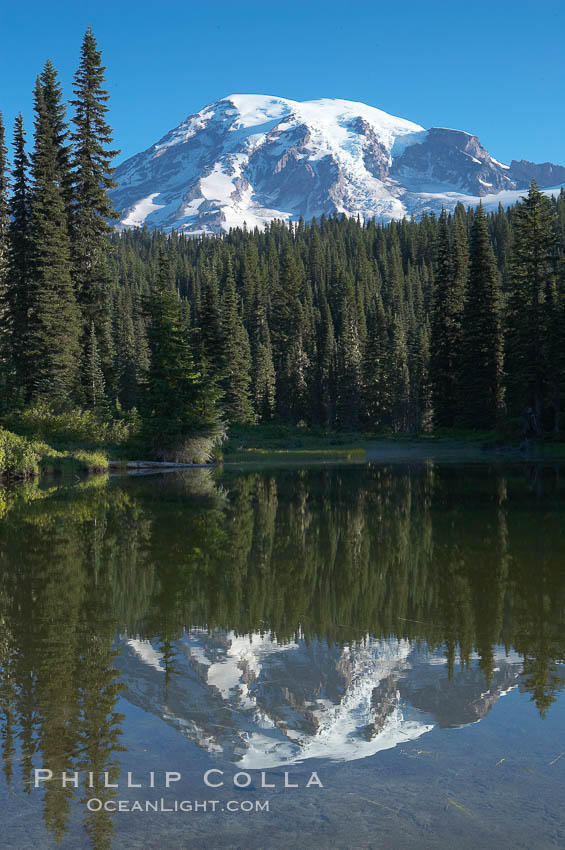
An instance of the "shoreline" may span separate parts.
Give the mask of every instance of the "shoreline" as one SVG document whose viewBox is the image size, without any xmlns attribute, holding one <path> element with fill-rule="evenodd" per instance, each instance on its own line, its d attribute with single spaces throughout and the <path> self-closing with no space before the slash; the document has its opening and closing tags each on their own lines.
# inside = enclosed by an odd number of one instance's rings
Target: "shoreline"
<svg viewBox="0 0 565 850">
<path fill-rule="evenodd" d="M 153 472 L 176 471 L 203 468 L 261 466 L 270 465 L 338 463 L 355 464 L 380 463 L 426 463 L 558 462 L 565 460 L 565 442 L 542 440 L 521 445 L 499 443 L 493 433 L 466 433 L 392 436 L 355 433 L 323 433 L 278 425 L 233 427 L 224 446 L 223 457 L 202 463 L 189 463 L 130 459 L 127 445 L 123 447 L 125 456 L 117 457 L 117 446 L 105 445 L 93 447 L 62 445 L 55 448 L 33 437 L 14 436 L 14 446 L 27 449 L 27 454 L 12 457 L 10 465 L 0 471 L 0 485 L 37 478 L 57 478 L 67 475 L 107 473 L 149 474 Z"/>
</svg>

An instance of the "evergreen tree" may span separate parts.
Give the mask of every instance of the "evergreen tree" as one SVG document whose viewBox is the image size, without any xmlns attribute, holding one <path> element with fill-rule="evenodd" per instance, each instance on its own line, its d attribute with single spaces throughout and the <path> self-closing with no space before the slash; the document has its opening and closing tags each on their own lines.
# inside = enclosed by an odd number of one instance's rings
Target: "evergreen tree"
<svg viewBox="0 0 565 850">
<path fill-rule="evenodd" d="M 107 383 L 111 376 L 113 360 L 110 315 L 110 292 L 111 280 L 107 262 L 108 242 L 111 226 L 108 222 L 117 217 L 107 193 L 113 186 L 111 160 L 119 151 L 111 149 L 112 131 L 106 120 L 108 95 L 104 87 L 105 71 L 93 32 L 89 26 L 83 39 L 79 67 L 75 75 L 75 99 L 70 102 L 75 109 L 71 139 L 73 144 L 72 173 L 73 184 L 72 189 L 73 204 L 72 225 L 73 247 L 73 277 L 83 317 L 83 345 L 85 352 L 89 342 L 91 324 L 94 324 L 103 369 Z"/>
<path fill-rule="evenodd" d="M 363 394 L 363 421 L 372 430 L 377 429 L 383 425 L 384 394 L 386 374 L 386 364 L 388 336 L 386 320 L 382 299 L 378 296 L 374 311 L 369 318 L 367 339 L 364 354 L 362 368 Z"/>
<path fill-rule="evenodd" d="M 510 290 L 507 326 L 506 353 L 509 390 L 509 406 L 516 415 L 527 413 L 532 430 L 540 434 L 544 427 L 549 428 L 555 426 L 556 404 L 550 417 L 550 387 L 556 364 L 549 355 L 556 355 L 551 345 L 553 335 L 562 333 L 558 326 L 558 308 L 553 290 L 556 276 L 556 238 L 554 230 L 555 217 L 550 203 L 533 182 L 527 196 L 516 208 L 513 218 L 514 240 L 510 271 Z"/>
<path fill-rule="evenodd" d="M 309 407 L 309 383 L 310 361 L 307 350 L 306 341 L 305 319 L 302 305 L 299 301 L 295 306 L 294 316 L 288 331 L 288 339 L 284 364 L 279 375 L 279 380 L 277 390 L 277 402 L 279 407 L 281 418 L 295 423 L 309 421 L 311 417 Z"/>
<path fill-rule="evenodd" d="M 138 393 L 145 382 L 150 363 L 150 353 L 147 330 L 145 320 L 143 308 L 140 297 L 134 295 L 133 302 L 133 310 L 132 315 L 134 330 L 135 356 L 136 384 Z"/>
<path fill-rule="evenodd" d="M 243 259 L 241 293 L 242 297 L 243 313 L 245 317 L 250 317 L 253 311 L 253 307 L 257 299 L 260 295 L 261 282 L 260 277 L 259 260 L 257 248 L 255 242 L 250 241 L 246 247 Z"/>
<path fill-rule="evenodd" d="M 48 399 L 52 402 L 67 404 L 76 392 L 79 351 L 80 318 L 71 278 L 70 240 L 68 234 L 66 213 L 52 132 L 39 78 L 35 90 L 35 143 L 32 165 L 33 184 L 32 195 L 32 208 L 29 231 L 30 247 L 30 278 L 25 357 L 28 364 L 24 378 L 25 397 L 28 401 L 40 398 Z"/>
<path fill-rule="evenodd" d="M 433 429 L 433 401 L 430 377 L 430 332 L 429 325 L 425 323 L 418 330 L 417 352 L 415 356 L 414 370 L 411 379 L 412 407 L 412 427 L 417 432 L 430 433 Z"/>
<path fill-rule="evenodd" d="M 7 320 L 7 281 L 9 257 L 9 240 L 8 235 L 10 223 L 8 201 L 8 191 L 9 179 L 8 174 L 7 151 L 5 140 L 5 131 L 2 114 L 0 111 L 0 413 L 8 402 L 9 386 L 9 377 L 11 366 L 11 361 Z"/>
<path fill-rule="evenodd" d="M 30 206 L 29 161 L 25 146 L 25 133 L 22 117 L 20 113 L 15 119 L 14 132 L 14 141 L 13 190 L 9 205 L 10 217 L 8 247 L 8 265 L 5 282 L 4 307 L 2 318 L 4 338 L 9 352 L 13 376 L 14 394 L 18 394 L 31 380 L 29 369 L 30 363 L 27 354 L 28 315 L 30 296 Z"/>
<path fill-rule="evenodd" d="M 239 311 L 238 299 L 230 261 L 228 260 L 226 278 L 221 307 L 221 380 L 220 385 L 223 392 L 223 409 L 228 422 L 247 423 L 254 421 L 254 415 L 250 397 L 250 381 L 251 359 L 248 335 L 243 325 Z"/>
<path fill-rule="evenodd" d="M 104 376 L 102 370 L 94 324 L 92 321 L 91 326 L 89 341 L 86 352 L 86 373 L 83 380 L 83 392 L 87 406 L 94 411 L 98 413 L 104 412 L 107 408 L 105 395 Z"/>
<path fill-rule="evenodd" d="M 2 114 L 0 111 L 0 293 L 3 293 L 6 279 L 8 264 L 8 237 L 9 221 L 8 194 L 9 178 L 8 174 L 7 151 L 5 140 L 5 131 Z"/>
<path fill-rule="evenodd" d="M 315 421 L 329 431 L 335 425 L 336 366 L 336 350 L 334 330 L 331 314 L 325 297 L 322 303 L 319 340 L 318 377 L 315 387 L 315 408 L 317 412 Z"/>
<path fill-rule="evenodd" d="M 395 433 L 407 432 L 409 428 L 410 398 L 410 376 L 408 362 L 408 351 L 404 326 L 400 316 L 396 315 L 392 322 L 385 370 L 384 411 L 383 418 L 385 425 Z"/>
<path fill-rule="evenodd" d="M 503 346 L 501 320 L 501 300 L 499 275 L 493 250 L 490 242 L 487 221 L 482 205 L 476 211 L 471 232 L 468 294 L 463 317 L 463 376 L 462 389 L 463 399 L 460 406 L 461 424 L 476 429 L 489 429 L 495 426 L 502 412 L 504 399 L 503 376 Z"/>
<path fill-rule="evenodd" d="M 140 373 L 137 352 L 132 299 L 130 291 L 125 288 L 118 293 L 117 304 L 114 313 L 117 325 L 115 333 L 115 339 L 116 361 L 114 371 L 117 377 L 118 401 L 124 409 L 129 410 L 137 405 L 137 401 Z M 143 371 L 146 371 L 148 364 L 147 360 Z"/>
<path fill-rule="evenodd" d="M 71 148 L 68 142 L 68 124 L 66 120 L 66 109 L 62 99 L 62 91 L 57 72 L 51 61 L 47 60 L 40 76 L 44 102 L 46 111 L 53 135 L 53 144 L 56 152 L 58 173 L 58 181 L 61 188 L 67 211 L 69 228 L 72 226 L 72 186 L 71 163 Z"/>
<path fill-rule="evenodd" d="M 313 285 L 319 292 L 324 292 L 323 267 L 323 260 L 322 245 L 318 229 L 315 218 L 312 223 L 308 263 L 309 275 Z"/>
<path fill-rule="evenodd" d="M 157 276 L 147 301 L 148 337 L 151 358 L 146 384 L 143 390 L 142 411 L 144 435 L 154 454 L 161 457 L 182 457 L 186 441 L 200 430 L 215 423 L 216 413 L 206 394 L 206 388 L 196 367 L 187 328 L 182 318 L 181 307 L 177 292 L 171 288 L 169 259 L 165 247 L 160 245 Z"/>
<path fill-rule="evenodd" d="M 287 241 L 282 251 L 280 266 L 280 274 L 275 282 L 271 298 L 271 336 L 277 373 L 281 375 L 286 363 L 288 351 L 288 344 L 294 328 L 295 312 L 295 307 L 299 298 L 301 283 L 300 272 L 291 246 Z"/>
<path fill-rule="evenodd" d="M 339 427 L 343 429 L 354 429 L 358 426 L 361 400 L 361 367 L 362 357 L 358 326 L 350 291 L 349 296 L 344 299 L 342 310 L 342 330 L 337 342 L 336 406 L 336 418 Z"/>
<path fill-rule="evenodd" d="M 464 299 L 464 291 L 467 273 L 466 239 L 460 220 L 457 220 L 452 244 L 449 221 L 444 208 L 439 220 L 438 231 L 437 268 L 435 280 L 432 322 L 430 365 L 433 399 L 434 420 L 437 427 L 453 427 L 456 422 L 459 398 L 461 343 L 461 333 Z"/>
<path fill-rule="evenodd" d="M 267 421 L 273 418 L 275 410 L 275 374 L 269 330 L 264 308 L 262 304 L 257 307 L 256 317 L 255 342 L 252 353 L 251 392 L 255 413 L 260 420 Z"/>
<path fill-rule="evenodd" d="M 219 295 L 216 269 L 214 265 L 208 265 L 203 272 L 204 279 L 200 315 L 200 334 L 203 356 L 212 369 L 217 372 L 221 367 L 221 354 L 222 340 Z"/>
</svg>

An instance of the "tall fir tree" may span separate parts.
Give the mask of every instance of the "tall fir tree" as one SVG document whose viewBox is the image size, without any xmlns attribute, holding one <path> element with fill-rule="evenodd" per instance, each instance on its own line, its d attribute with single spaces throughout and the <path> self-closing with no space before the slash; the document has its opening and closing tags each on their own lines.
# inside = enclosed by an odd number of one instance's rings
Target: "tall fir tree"
<svg viewBox="0 0 565 850">
<path fill-rule="evenodd" d="M 261 303 L 256 307 L 254 342 L 252 352 L 251 391 L 254 410 L 259 420 L 268 421 L 274 417 L 276 403 L 275 394 L 275 375 L 269 329 L 263 304 Z"/>
<path fill-rule="evenodd" d="M 481 203 L 476 211 L 471 232 L 468 294 L 463 315 L 462 386 L 460 409 L 460 422 L 466 427 L 477 429 L 490 429 L 496 426 L 503 411 L 504 400 L 503 365 L 502 309 L 499 274 L 489 235 L 487 219 Z"/>
<path fill-rule="evenodd" d="M 114 310 L 115 324 L 115 341 L 116 361 L 114 372 L 117 378 L 117 391 L 119 404 L 127 410 L 137 406 L 139 383 L 139 368 L 135 332 L 133 302 L 129 288 L 125 287 L 118 292 L 116 308 Z"/>
<path fill-rule="evenodd" d="M 221 386 L 223 393 L 223 410 L 229 422 L 244 423 L 253 422 L 255 418 L 250 397 L 250 384 L 251 358 L 248 334 L 243 324 L 239 311 L 239 303 L 232 271 L 231 262 L 228 257 L 226 272 L 226 279 L 222 296 L 221 311 Z"/>
<path fill-rule="evenodd" d="M 414 359 L 414 366 L 410 382 L 412 398 L 411 407 L 411 431 L 429 433 L 433 430 L 433 400 L 430 376 L 430 331 L 429 324 L 425 322 L 418 329 L 417 347 Z"/>
<path fill-rule="evenodd" d="M 9 216 L 8 197 L 9 180 L 7 156 L 8 153 L 5 140 L 5 130 L 2 113 L 0 111 L 0 292 L 4 291 L 4 286 L 6 278 L 8 265 L 8 234 L 10 218 Z"/>
<path fill-rule="evenodd" d="M 432 389 L 434 420 L 436 427 L 454 427 L 457 417 L 459 398 L 462 321 L 467 272 L 466 237 L 459 218 L 453 228 L 455 232 L 452 238 L 450 223 L 445 209 L 443 208 L 438 227 L 437 264 L 434 288 L 431 329 L 430 374 Z"/>
<path fill-rule="evenodd" d="M 257 248 L 254 242 L 249 242 L 246 247 L 242 265 L 242 278 L 241 293 L 244 316 L 251 317 L 253 312 L 253 308 L 259 293 L 261 283 L 260 279 L 259 260 Z"/>
<path fill-rule="evenodd" d="M 362 353 L 357 319 L 352 288 L 344 296 L 341 312 L 341 332 L 337 340 L 336 397 L 336 420 L 339 427 L 344 430 L 358 428 L 361 403 L 362 363 Z"/>
<path fill-rule="evenodd" d="M 384 390 L 386 374 L 385 370 L 386 364 L 388 335 L 387 330 L 386 318 L 382 301 L 379 294 L 375 305 L 369 316 L 367 338 L 363 356 L 362 369 L 363 394 L 362 399 L 362 413 L 363 423 L 371 430 L 377 430 L 383 423 Z"/>
<path fill-rule="evenodd" d="M 78 378 L 80 318 L 71 277 L 70 241 L 68 234 L 67 218 L 52 130 L 44 100 L 41 83 L 38 77 L 34 94 L 34 106 L 36 115 L 32 169 L 33 182 L 31 215 L 29 232 L 30 246 L 30 278 L 25 357 L 28 363 L 24 386 L 26 400 L 46 399 L 57 404 L 68 404 L 76 395 Z"/>
<path fill-rule="evenodd" d="M 143 306 L 142 296 L 135 294 L 133 298 L 133 311 L 132 315 L 134 330 L 135 354 L 136 384 L 137 393 L 136 400 L 137 407 L 137 399 L 145 383 L 150 363 L 150 353 L 146 323 Z"/>
<path fill-rule="evenodd" d="M 215 424 L 217 417 L 213 399 L 207 396 L 206 387 L 196 366 L 189 334 L 183 318 L 178 294 L 171 286 L 170 263 L 165 246 L 161 244 L 159 248 L 157 275 L 146 303 L 150 357 L 150 364 L 142 399 L 143 433 L 154 455 L 168 459 L 183 459 L 186 442 L 201 429 Z"/>
<path fill-rule="evenodd" d="M 509 388 L 508 399 L 510 410 L 516 415 L 526 414 L 532 431 L 538 434 L 555 426 L 558 406 L 554 399 L 554 374 L 558 364 L 553 362 L 558 354 L 552 345 L 553 337 L 562 333 L 559 327 L 558 302 L 553 290 L 556 284 L 557 260 L 555 226 L 555 215 L 549 202 L 533 181 L 527 196 L 517 205 L 513 218 L 515 235 L 510 266 L 510 282 L 506 342 L 506 356 Z"/>
<path fill-rule="evenodd" d="M 336 366 L 336 349 L 334 327 L 328 303 L 324 295 L 322 300 L 319 331 L 316 383 L 314 384 L 313 397 L 314 422 L 327 430 L 331 430 L 335 424 Z"/>
<path fill-rule="evenodd" d="M 9 389 L 10 383 L 11 361 L 7 320 L 7 281 L 9 258 L 9 227 L 10 219 L 9 215 L 8 196 L 9 177 L 8 173 L 7 150 L 5 142 L 5 131 L 2 113 L 0 111 L 0 412 L 6 409 L 8 403 L 10 391 Z"/>
<path fill-rule="evenodd" d="M 31 379 L 27 345 L 31 263 L 30 252 L 30 235 L 31 195 L 29 171 L 30 164 L 26 149 L 26 138 L 22 117 L 20 113 L 15 119 L 13 144 L 14 150 L 12 178 L 12 194 L 9 204 L 10 223 L 8 229 L 8 266 L 6 274 L 4 294 L 4 307 L 2 321 L 10 358 L 8 396 L 15 398 L 21 396 L 23 388 L 29 385 Z"/>
<path fill-rule="evenodd" d="M 300 271 L 298 266 L 290 243 L 286 241 L 282 250 L 280 265 L 280 273 L 275 280 L 271 296 L 271 337 L 275 364 L 277 371 L 277 376 L 282 375 L 287 359 L 289 340 L 294 330 L 295 312 L 295 307 L 299 297 L 301 285 Z"/>
<path fill-rule="evenodd" d="M 53 143 L 56 153 L 59 185 L 60 185 L 67 212 L 69 229 L 72 227 L 72 199 L 73 193 L 71 169 L 71 147 L 68 141 L 69 132 L 66 117 L 66 107 L 62 100 L 62 91 L 57 72 L 51 61 L 47 59 L 40 77 L 46 111 L 53 135 Z"/>
<path fill-rule="evenodd" d="M 85 354 L 89 343 L 91 323 L 94 325 L 102 366 L 107 384 L 113 381 L 112 371 L 113 359 L 110 314 L 110 298 L 111 280 L 107 259 L 109 246 L 108 237 L 112 229 L 109 221 L 118 218 L 107 192 L 114 186 L 112 160 L 119 152 L 111 148 L 112 131 L 106 120 L 109 96 L 104 86 L 105 71 L 93 32 L 89 26 L 82 43 L 79 67 L 74 78 L 75 99 L 70 102 L 75 110 L 71 140 L 73 145 L 72 168 L 72 197 L 73 277 L 83 317 L 83 347 Z"/>
<path fill-rule="evenodd" d="M 306 326 L 303 306 L 299 301 L 295 306 L 293 320 L 289 328 L 287 346 L 277 389 L 277 401 L 281 417 L 287 421 L 298 422 L 308 422 L 311 417 L 309 407 L 310 400 L 309 395 L 310 360 L 307 349 Z"/>
<path fill-rule="evenodd" d="M 94 324 L 92 321 L 90 331 L 89 342 L 86 353 L 85 372 L 83 379 L 83 395 L 88 407 L 100 416 L 107 411 L 107 406 L 105 394 L 104 377 L 102 370 Z"/>
<path fill-rule="evenodd" d="M 203 357 L 212 369 L 217 373 L 221 367 L 221 325 L 219 291 L 217 274 L 215 264 L 210 264 L 203 270 L 203 289 L 201 301 L 200 320 L 200 337 Z"/>
<path fill-rule="evenodd" d="M 387 354 L 385 372 L 384 409 L 383 424 L 394 433 L 406 433 L 410 427 L 410 406 L 411 386 L 408 359 L 408 351 L 405 328 L 401 316 L 397 314 L 393 317 L 389 333 L 389 344 Z"/>
</svg>

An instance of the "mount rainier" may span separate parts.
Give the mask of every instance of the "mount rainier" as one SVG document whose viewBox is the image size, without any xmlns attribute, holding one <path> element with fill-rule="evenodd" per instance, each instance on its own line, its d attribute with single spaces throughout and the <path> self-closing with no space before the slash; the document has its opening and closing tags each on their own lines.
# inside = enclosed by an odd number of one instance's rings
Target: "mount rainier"
<svg viewBox="0 0 565 850">
<path fill-rule="evenodd" d="M 145 151 L 132 157 L 116 168 L 112 198 L 121 218 L 119 227 L 141 226 L 192 233 L 221 233 L 245 223 L 248 228 L 262 227 L 273 219 L 296 220 L 340 213 L 385 221 L 452 207 L 459 201 L 471 206 L 482 200 L 486 207 L 514 203 L 535 178 L 541 188 L 553 188 L 565 183 L 565 167 L 548 163 L 540 164 L 514 160 L 508 165 L 497 161 L 486 151 L 477 137 L 460 130 L 435 127 L 428 129 L 361 103 L 332 99 L 298 102 L 274 96 L 254 95 L 231 95 L 209 105 L 186 120 Z"/>
</svg>

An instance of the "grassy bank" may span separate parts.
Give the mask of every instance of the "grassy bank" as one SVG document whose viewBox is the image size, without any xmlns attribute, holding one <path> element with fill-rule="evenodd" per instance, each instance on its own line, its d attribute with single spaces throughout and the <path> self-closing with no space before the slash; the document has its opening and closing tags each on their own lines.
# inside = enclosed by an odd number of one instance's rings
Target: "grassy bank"
<svg viewBox="0 0 565 850">
<path fill-rule="evenodd" d="M 112 444 L 124 439 L 127 434 L 123 428 L 110 428 L 106 423 L 100 423 L 89 411 L 73 411 L 63 414 L 55 414 L 46 406 L 38 406 L 12 415 L 0 424 L 0 475 L 5 478 L 27 478 L 46 473 L 61 474 L 68 472 L 97 472 L 107 470 Z"/>
<path fill-rule="evenodd" d="M 314 460 L 323 461 L 341 460 L 360 461 L 365 460 L 366 435 L 354 433 L 327 433 L 319 429 L 301 428 L 277 424 L 250 426 L 232 425 L 228 431 L 228 438 L 223 447 L 223 459 L 225 463 Z"/>
<path fill-rule="evenodd" d="M 30 439 L 20 435 L 15 434 L 0 427 L 0 477 L 21 479 L 36 476 L 44 473 L 85 472 L 102 471 L 108 468 L 108 455 L 102 450 L 85 450 L 80 448 L 63 450 L 57 449 L 43 441 Z"/>
<path fill-rule="evenodd" d="M 477 458 L 491 455 L 524 456 L 539 458 L 565 458 L 565 442 L 553 440 L 541 440 L 522 445 L 515 439 L 509 440 L 505 434 L 494 431 L 473 431 L 457 429 L 443 429 L 430 434 L 388 434 L 365 432 L 326 432 L 320 429 L 300 428 L 277 424 L 250 426 L 231 426 L 223 449 L 224 463 L 315 461 L 362 461 L 396 456 L 401 457 L 431 456 L 467 459 L 473 456 Z"/>
</svg>

